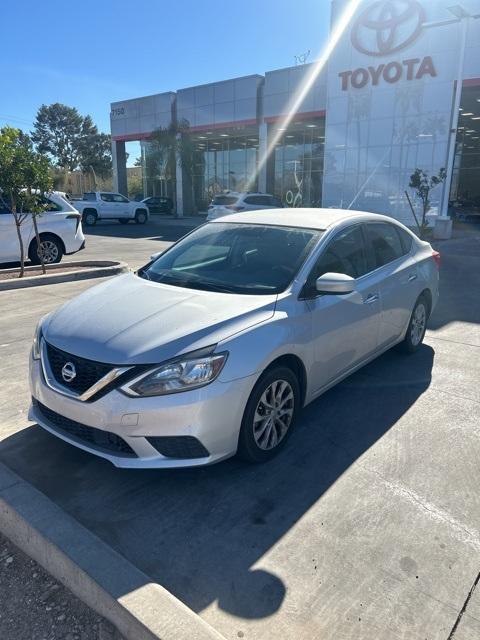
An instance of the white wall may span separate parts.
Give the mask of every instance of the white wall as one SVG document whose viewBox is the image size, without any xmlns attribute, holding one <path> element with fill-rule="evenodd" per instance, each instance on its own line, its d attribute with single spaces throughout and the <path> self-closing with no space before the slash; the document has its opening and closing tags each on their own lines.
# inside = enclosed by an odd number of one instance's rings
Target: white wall
<svg viewBox="0 0 480 640">
<path fill-rule="evenodd" d="M 407 46 L 389 54 L 375 56 L 359 52 L 352 43 L 352 29 L 348 30 L 331 58 L 328 71 L 326 133 L 326 149 L 323 200 L 325 206 L 348 206 L 358 193 L 366 190 L 384 195 L 377 200 L 378 211 L 384 213 L 387 198 L 392 209 L 386 212 L 408 224 L 413 225 L 412 216 L 403 193 L 408 186 L 409 177 L 416 167 L 435 173 L 446 166 L 448 138 L 451 122 L 454 81 L 457 73 L 460 37 L 460 24 L 456 23 L 440 26 L 432 24 L 454 18 L 445 8 L 453 3 L 449 0 L 436 1 L 424 0 L 418 3 L 425 11 L 425 20 L 416 39 Z M 371 67 L 375 70 L 380 65 L 412 59 L 422 60 L 430 55 L 437 77 L 427 73 L 420 79 L 407 79 L 407 66 L 402 64 L 402 77 L 398 82 L 390 83 L 381 76 L 375 86 L 371 79 L 363 88 L 353 88 L 350 77 L 346 91 L 339 73 Z M 480 25 L 472 24 L 469 35 L 465 68 L 466 77 L 480 77 Z M 419 15 L 413 14 L 398 27 L 393 44 L 399 44 L 411 35 L 415 29 Z M 377 50 L 376 33 L 363 26 L 358 27 L 360 45 L 371 51 Z M 345 4 L 344 0 L 336 0 L 333 4 L 333 20 Z M 397 11 L 403 11 L 410 3 L 406 0 L 397 0 L 394 4 Z M 439 205 L 442 191 L 440 187 L 432 196 L 433 205 Z M 365 0 L 360 7 L 357 17 L 372 5 L 372 0 Z M 357 84 L 361 84 L 362 72 L 356 75 Z M 361 208 L 361 198 L 351 208 Z M 371 199 L 369 209 L 375 211 L 375 202 Z M 416 63 L 412 65 L 417 73 L 420 65 Z M 393 67 L 392 78 L 397 73 Z"/>
</svg>

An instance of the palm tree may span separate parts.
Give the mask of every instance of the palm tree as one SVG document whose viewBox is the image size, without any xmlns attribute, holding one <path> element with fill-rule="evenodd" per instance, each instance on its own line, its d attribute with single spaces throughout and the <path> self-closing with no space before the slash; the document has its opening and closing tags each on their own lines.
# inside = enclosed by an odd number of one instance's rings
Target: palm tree
<svg viewBox="0 0 480 640">
<path fill-rule="evenodd" d="M 146 164 L 147 175 L 155 175 L 160 167 L 162 178 L 167 181 L 175 181 L 177 163 L 186 174 L 191 183 L 192 193 L 192 205 L 195 205 L 193 186 L 194 147 L 190 132 L 190 126 L 188 121 L 184 119 L 180 121 L 171 123 L 166 129 L 161 127 L 154 131 L 150 137 L 151 149 Z"/>
</svg>

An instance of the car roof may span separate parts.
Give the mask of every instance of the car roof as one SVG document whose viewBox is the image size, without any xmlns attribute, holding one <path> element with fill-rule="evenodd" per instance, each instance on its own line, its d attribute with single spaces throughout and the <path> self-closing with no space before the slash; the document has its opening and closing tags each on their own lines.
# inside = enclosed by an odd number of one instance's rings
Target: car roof
<svg viewBox="0 0 480 640">
<path fill-rule="evenodd" d="M 362 221 L 366 220 L 396 222 L 392 217 L 367 212 L 338 209 L 312 208 L 284 208 L 282 209 L 270 209 L 237 213 L 215 219 L 211 224 L 220 222 L 225 223 L 243 223 L 263 225 L 288 226 L 325 230 L 341 221 L 355 220 Z"/>
</svg>

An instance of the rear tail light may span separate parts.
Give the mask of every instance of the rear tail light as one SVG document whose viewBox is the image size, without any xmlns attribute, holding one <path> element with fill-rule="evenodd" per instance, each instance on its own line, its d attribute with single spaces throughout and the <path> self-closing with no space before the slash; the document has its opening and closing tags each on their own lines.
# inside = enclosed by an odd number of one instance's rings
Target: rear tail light
<svg viewBox="0 0 480 640">
<path fill-rule="evenodd" d="M 432 253 L 432 257 L 438 269 L 441 265 L 441 254 L 437 251 L 434 250 Z"/>
<path fill-rule="evenodd" d="M 76 221 L 76 227 L 75 231 L 77 232 L 80 224 L 81 219 L 81 215 L 80 213 L 76 213 L 74 214 L 68 214 L 66 217 L 66 219 L 75 219 Z"/>
</svg>

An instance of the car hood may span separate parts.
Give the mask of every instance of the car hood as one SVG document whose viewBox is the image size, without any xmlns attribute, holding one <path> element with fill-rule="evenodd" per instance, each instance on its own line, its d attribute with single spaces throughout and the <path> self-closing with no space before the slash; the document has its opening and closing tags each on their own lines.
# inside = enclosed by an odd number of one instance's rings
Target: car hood
<svg viewBox="0 0 480 640">
<path fill-rule="evenodd" d="M 102 362 L 120 365 L 157 363 L 182 353 L 212 345 L 238 332 L 270 318 L 274 313 L 277 295 L 248 296 L 195 290 L 151 282 L 130 273 L 117 277 L 88 290 L 64 305 L 48 317 L 43 328 L 43 334 L 47 342 L 60 349 L 78 356 Z"/>
</svg>

